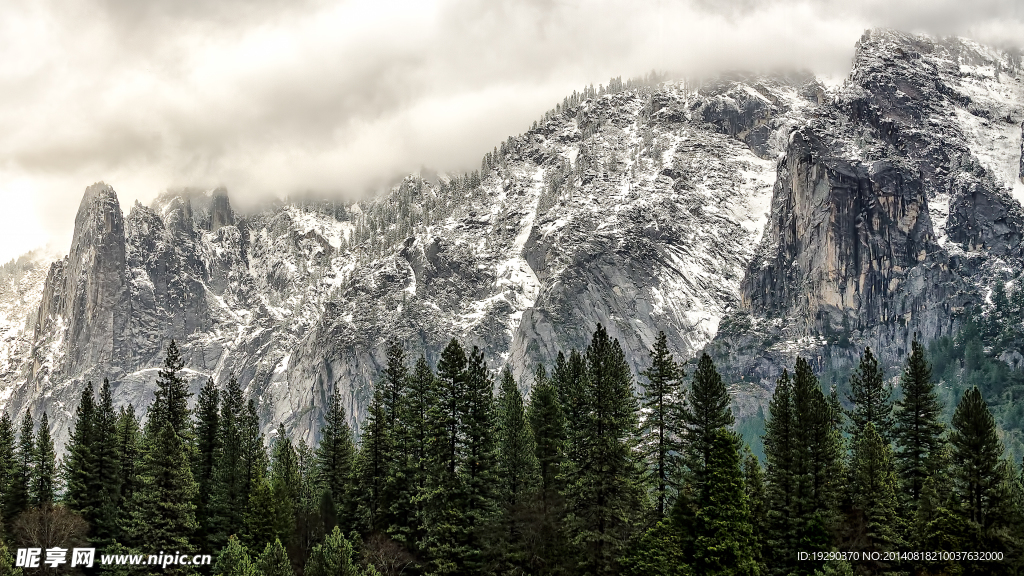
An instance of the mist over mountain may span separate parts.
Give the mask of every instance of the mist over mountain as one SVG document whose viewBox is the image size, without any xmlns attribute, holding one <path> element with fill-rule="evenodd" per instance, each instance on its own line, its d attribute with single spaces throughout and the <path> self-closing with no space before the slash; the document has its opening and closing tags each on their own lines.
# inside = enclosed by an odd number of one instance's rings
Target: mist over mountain
<svg viewBox="0 0 1024 576">
<path fill-rule="evenodd" d="M 801 353 L 818 368 L 849 365 L 868 344 L 889 364 L 902 362 L 916 333 L 926 342 L 956 333 L 963 310 L 982 304 L 999 279 L 1012 285 L 1022 271 L 1024 82 L 1020 54 L 965 41 L 874 29 L 857 41 L 851 74 L 839 85 L 805 74 L 729 74 L 702 81 L 618 80 L 569 95 L 525 132 L 496 144 L 477 170 L 457 175 L 411 175 L 370 201 L 290 200 L 259 208 L 237 208 L 229 190 L 180 189 L 146 204 L 123 205 L 115 189 L 101 182 L 88 186 L 78 208 L 70 252 L 56 259 L 35 253 L 1 269 L 0 400 L 14 414 L 48 412 L 59 445 L 65 438 L 85 382 L 110 378 L 116 403 L 145 407 L 152 399 L 156 370 L 171 338 L 179 344 L 194 393 L 208 377 L 222 383 L 234 375 L 257 405 L 265 432 L 281 423 L 298 438 L 316 439 L 328 394 L 340 390 L 354 426 L 362 420 L 389 341 L 403 342 L 411 358 L 424 354 L 432 365 L 451 337 L 482 349 L 493 372 L 507 365 L 526 387 L 537 363 L 551 364 L 559 351 L 583 348 L 599 322 L 622 344 L 635 376 L 641 373 L 659 330 L 677 356 L 688 358 L 707 348 L 729 379 L 738 418 L 755 417 L 768 400 L 779 372 Z"/>
</svg>

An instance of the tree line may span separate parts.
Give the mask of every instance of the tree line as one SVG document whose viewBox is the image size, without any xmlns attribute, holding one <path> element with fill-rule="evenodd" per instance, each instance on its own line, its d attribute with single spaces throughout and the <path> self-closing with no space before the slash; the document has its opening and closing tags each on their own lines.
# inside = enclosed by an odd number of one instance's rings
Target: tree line
<svg viewBox="0 0 1024 576">
<path fill-rule="evenodd" d="M 0 482 L 4 539 L 13 546 L 94 546 L 104 553 L 213 553 L 217 561 L 203 572 L 227 576 L 419 574 L 612 574 L 643 575 L 980 574 L 1017 573 L 1024 528 L 1024 491 L 1017 467 L 1004 458 L 998 427 L 976 387 L 964 393 L 947 428 L 923 347 L 914 341 L 896 400 L 869 348 L 863 353 L 843 402 L 834 388 L 827 395 L 804 358 L 778 379 L 767 415 L 763 464 L 735 434 L 730 394 L 708 354 L 702 355 L 690 377 L 669 351 L 664 334 L 658 335 L 638 394 L 621 346 L 599 325 L 587 349 L 559 355 L 551 367 L 537 366 L 528 402 L 509 369 L 493 381 L 481 350 L 450 341 L 433 369 L 422 355 L 410 364 L 401 345 L 391 345 L 357 442 L 337 394 L 329 397 L 317 446 L 292 441 L 281 426 L 269 443 L 261 434 L 256 408 L 233 378 L 221 389 L 209 379 L 191 409 L 178 348 L 171 342 L 143 425 L 130 407 L 114 410 L 109 383 L 84 388 L 64 459 L 58 465 L 45 412 L 36 424 L 27 413 L 17 432 L 8 414 L 0 415 Z M 981 563 L 922 559 L 914 551 L 1002 551 L 1002 560 Z M 801 561 L 797 554 L 832 551 L 894 553 L 869 562 Z M 8 549 L 0 549 L 0 574 L 18 574 Z M 143 574 L 145 567 L 105 566 L 94 571 Z M 171 573 L 189 573 L 190 567 L 174 566 Z"/>
</svg>

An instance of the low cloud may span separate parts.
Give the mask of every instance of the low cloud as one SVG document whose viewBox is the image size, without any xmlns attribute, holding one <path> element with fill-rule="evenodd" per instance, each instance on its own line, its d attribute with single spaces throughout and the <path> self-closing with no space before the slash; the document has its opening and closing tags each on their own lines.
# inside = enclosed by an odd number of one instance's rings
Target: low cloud
<svg viewBox="0 0 1024 576">
<path fill-rule="evenodd" d="M 115 186 L 125 205 L 136 198 L 146 202 L 168 187 L 226 185 L 239 205 L 266 197 L 309 192 L 352 196 L 374 190 L 420 167 L 450 172 L 476 168 L 483 153 L 511 134 L 520 133 L 545 110 L 579 87 L 657 70 L 697 76 L 720 69 L 801 68 L 835 76 L 847 73 L 854 43 L 867 27 L 883 26 L 942 35 L 959 34 L 1004 47 L 1024 40 L 1024 8 L 1014 0 L 965 3 L 951 0 L 892 3 L 879 0 L 753 1 L 596 0 L 341 2 L 322 0 L 155 0 L 99 0 L 71 3 L 48 0 L 13 0 L 0 24 L 0 200 L 0 261 L 48 240 L 64 251 L 83 188 L 101 179 Z"/>
</svg>

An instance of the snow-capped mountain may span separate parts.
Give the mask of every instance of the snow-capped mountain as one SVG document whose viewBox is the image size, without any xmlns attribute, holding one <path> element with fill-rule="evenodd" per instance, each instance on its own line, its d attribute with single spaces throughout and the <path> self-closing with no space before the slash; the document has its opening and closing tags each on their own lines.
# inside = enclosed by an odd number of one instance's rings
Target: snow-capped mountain
<svg viewBox="0 0 1024 576">
<path fill-rule="evenodd" d="M 851 74 L 842 86 L 830 88 L 810 75 L 731 75 L 708 82 L 619 82 L 567 98 L 526 133 L 500 143 L 473 174 L 430 182 L 415 175 L 368 203 L 284 202 L 248 214 L 233 211 L 226 190 L 170 192 L 124 213 L 112 188 L 102 183 L 87 188 L 77 217 L 71 250 L 61 259 L 30 258 L 0 272 L 0 312 L 5 334 L 0 343 L 0 402 L 13 412 L 48 410 L 59 441 L 65 438 L 84 382 L 110 378 L 117 402 L 147 406 L 164 348 L 172 337 L 182 346 L 194 392 L 209 376 L 222 383 L 234 374 L 259 405 L 265 430 L 282 423 L 299 436 L 315 437 L 326 396 L 335 389 L 344 395 L 352 422 L 360 421 L 389 340 L 402 341 L 412 357 L 425 354 L 432 363 L 452 336 L 483 349 L 492 370 L 508 365 L 527 388 L 536 362 L 550 363 L 559 350 L 583 347 L 599 322 L 621 343 L 636 374 L 643 370 L 657 331 L 665 331 L 676 356 L 687 357 L 708 346 L 735 383 L 736 410 L 743 417 L 763 402 L 775 373 L 799 351 L 823 362 L 848 360 L 865 342 L 905 350 L 915 330 L 929 339 L 953 330 L 953 310 L 978 299 L 995 276 L 1020 272 L 1024 189 L 1020 123 L 1024 116 L 1024 94 L 1019 57 L 958 39 L 942 41 L 887 31 L 868 32 L 858 44 Z"/>
</svg>

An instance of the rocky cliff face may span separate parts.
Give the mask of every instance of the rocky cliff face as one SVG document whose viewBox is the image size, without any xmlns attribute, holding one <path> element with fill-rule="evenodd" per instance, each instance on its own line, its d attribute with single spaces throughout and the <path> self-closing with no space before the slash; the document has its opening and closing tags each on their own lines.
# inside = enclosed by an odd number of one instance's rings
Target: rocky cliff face
<svg viewBox="0 0 1024 576">
<path fill-rule="evenodd" d="M 758 379 L 765 387 L 798 352 L 837 366 L 852 361 L 867 344 L 893 364 L 904 356 L 915 333 L 925 341 L 953 332 L 957 314 L 967 306 L 980 303 L 994 279 L 1012 280 L 1021 270 L 1021 234 L 1024 218 L 1019 201 L 1024 189 L 1015 188 L 1017 121 L 1024 109 L 1024 85 L 1009 56 L 964 40 L 937 40 L 889 31 L 867 32 L 858 44 L 850 77 L 832 100 L 821 105 L 818 115 L 792 132 L 778 171 L 769 219 L 761 246 L 747 268 L 741 290 L 743 309 L 725 322 L 731 327 L 721 333 L 712 349 L 728 363 L 735 377 Z"/>
<path fill-rule="evenodd" d="M 956 311 L 981 299 L 992 281 L 1020 273 L 1023 188 L 1018 164 L 1024 88 L 1011 58 L 964 40 L 939 41 L 892 32 L 871 32 L 860 41 L 849 80 L 832 90 L 807 74 L 784 77 L 731 76 L 700 84 L 629 85 L 567 99 L 532 129 L 495 147 L 478 173 L 428 182 L 414 175 L 373 200 L 356 204 L 287 202 L 246 213 L 233 211 L 226 191 L 175 190 L 160 196 L 151 206 L 135 205 L 124 219 L 112 188 L 99 184 L 86 190 L 70 254 L 49 267 L 43 287 L 17 293 L 31 301 L 9 310 L 31 309 L 32 334 L 0 341 L 3 398 L 9 411 L 49 410 L 58 439 L 64 438 L 84 382 L 110 377 L 118 403 L 145 407 L 151 399 L 156 370 L 171 337 L 180 343 L 195 392 L 207 377 L 222 383 L 234 375 L 257 402 L 267 431 L 279 423 L 311 441 L 316 435 L 327 395 L 341 392 L 354 425 L 360 421 L 390 338 L 434 362 L 450 337 L 481 348 L 494 372 L 507 364 L 528 388 L 536 362 L 551 362 L 559 350 L 583 347 L 599 321 L 622 343 L 635 374 L 646 368 L 648 349 L 661 329 L 678 356 L 688 357 L 708 346 L 733 381 L 738 414 L 749 414 L 765 401 L 775 374 L 799 352 L 819 363 L 848 362 L 865 343 L 900 357 L 916 331 L 929 339 L 954 330 Z M 42 266 L 29 263 L 19 278 L 42 278 Z M 0 287 L 1 306 L 16 294 Z"/>
</svg>

